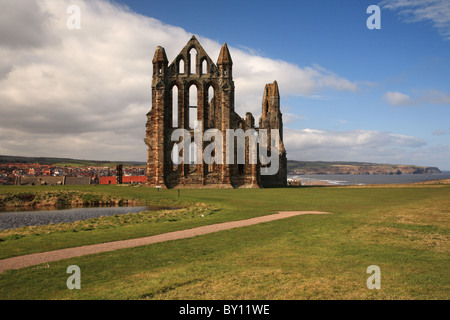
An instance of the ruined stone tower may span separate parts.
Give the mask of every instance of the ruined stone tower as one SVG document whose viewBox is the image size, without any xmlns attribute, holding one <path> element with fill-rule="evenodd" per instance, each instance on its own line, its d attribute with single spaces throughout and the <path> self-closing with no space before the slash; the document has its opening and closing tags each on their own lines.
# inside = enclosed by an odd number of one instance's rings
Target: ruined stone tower
<svg viewBox="0 0 450 320">
<path fill-rule="evenodd" d="M 266 84 L 263 97 L 262 106 L 262 114 L 259 123 L 259 129 L 267 129 L 268 134 L 268 138 L 270 141 L 270 129 L 278 129 L 280 138 L 279 143 L 279 171 L 274 175 L 261 175 L 261 181 L 263 186 L 282 186 L 286 185 L 287 177 L 287 160 L 283 140 L 283 128 L 282 115 L 280 111 L 280 96 L 277 82 L 275 81 L 271 84 Z M 270 145 L 268 145 L 269 152 L 271 150 Z"/>
<path fill-rule="evenodd" d="M 234 93 L 235 89 L 232 74 L 233 63 L 227 45 L 223 44 L 216 64 L 211 60 L 194 35 L 169 66 L 164 48 L 157 46 L 153 60 L 152 97 L 152 108 L 147 114 L 146 135 L 145 142 L 148 148 L 147 167 L 148 185 L 166 188 L 201 187 L 226 188 L 239 187 L 258 188 L 266 186 L 287 186 L 286 154 L 282 139 L 282 119 L 280 109 L 280 99 L 277 82 L 266 85 L 259 128 L 255 128 L 253 115 L 248 112 L 245 118 L 241 118 L 234 110 Z M 195 131 L 203 133 L 209 129 L 217 129 L 222 133 L 223 159 L 228 159 L 226 153 L 228 140 L 226 135 L 227 129 L 241 129 L 245 131 L 253 128 L 257 133 L 259 129 L 279 129 L 279 167 L 275 175 L 261 175 L 261 164 L 249 162 L 248 140 L 245 144 L 245 150 L 239 150 L 245 154 L 245 164 L 238 160 L 236 154 L 231 155 L 232 161 L 208 164 L 201 160 L 204 151 L 212 141 L 202 141 L 198 144 L 193 144 Z M 180 163 L 173 163 L 173 153 L 181 156 L 186 150 L 179 152 L 174 146 L 177 142 L 170 141 L 173 132 L 180 128 L 187 130 L 193 150 L 199 149 L 191 153 L 200 155 L 200 161 L 184 161 Z"/>
</svg>

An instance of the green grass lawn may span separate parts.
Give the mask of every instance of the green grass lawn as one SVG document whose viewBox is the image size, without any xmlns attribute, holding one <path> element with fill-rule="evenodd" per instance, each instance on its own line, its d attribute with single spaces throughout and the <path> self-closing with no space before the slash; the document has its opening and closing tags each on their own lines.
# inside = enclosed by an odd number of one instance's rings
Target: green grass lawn
<svg viewBox="0 0 450 320">
<path fill-rule="evenodd" d="M 203 189 L 181 190 L 181 198 L 177 197 L 178 190 L 157 190 L 150 188 L 107 186 L 52 187 L 46 186 L 0 186 L 0 193 L 15 192 L 38 192 L 52 190 L 76 190 L 84 192 L 103 192 L 115 196 L 139 199 L 150 204 L 184 206 L 191 208 L 193 203 L 204 203 L 209 214 L 202 216 L 193 209 L 187 214 L 174 214 L 174 218 L 157 220 L 132 218 L 109 224 L 107 228 L 99 221 L 83 223 L 62 228 L 50 226 L 15 236 L 12 231 L 0 233 L 0 259 L 23 254 L 151 235 L 228 221 L 246 219 L 285 210 L 311 210 L 332 212 L 332 215 L 307 215 L 185 239 L 59 261 L 18 270 L 10 270 L 0 274 L 0 299 L 450 299 L 449 266 L 449 236 L 450 186 L 380 187 L 375 188 L 313 187 L 261 189 Z M 81 290 L 70 290 L 66 288 L 67 268 L 72 264 L 81 268 Z M 378 265 L 381 271 L 381 290 L 368 290 L 366 268 L 371 265 Z"/>
</svg>

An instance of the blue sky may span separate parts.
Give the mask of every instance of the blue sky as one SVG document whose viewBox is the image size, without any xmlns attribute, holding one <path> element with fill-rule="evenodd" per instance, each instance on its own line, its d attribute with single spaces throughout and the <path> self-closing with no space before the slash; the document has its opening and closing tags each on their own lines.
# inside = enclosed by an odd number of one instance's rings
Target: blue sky
<svg viewBox="0 0 450 320">
<path fill-rule="evenodd" d="M 431 135 L 435 129 L 448 129 L 449 111 L 441 106 L 424 103 L 414 108 L 393 108 L 380 98 L 388 91 L 399 91 L 409 95 L 414 90 L 439 90 L 449 94 L 450 44 L 428 23 L 405 23 L 395 11 L 382 9 L 382 29 L 370 31 L 366 26 L 367 15 L 366 10 L 369 5 L 379 3 L 370 0 L 364 1 L 359 0 L 347 1 L 322 0 L 316 1 L 227 1 L 225 6 L 222 2 L 200 1 L 188 6 L 185 2 L 131 1 L 119 1 L 137 12 L 159 19 L 165 23 L 182 27 L 189 32 L 222 42 L 227 42 L 230 46 L 247 48 L 263 56 L 286 61 L 302 66 L 318 64 L 350 80 L 363 83 L 372 82 L 373 87 L 362 86 L 361 92 L 348 94 L 324 91 L 320 93 L 324 99 L 307 97 L 286 97 L 294 110 L 309 117 L 302 122 L 307 126 L 330 128 L 334 119 L 322 115 L 331 113 L 335 118 L 351 122 L 353 128 L 394 131 L 398 125 L 404 133 L 411 134 Z M 438 114 L 431 114 L 429 107 Z M 415 125 L 406 125 L 409 121 Z"/>
<path fill-rule="evenodd" d="M 450 100 L 449 96 L 450 42 L 429 22 L 406 22 L 398 10 L 387 9 L 379 2 L 370 0 L 364 1 L 359 0 L 347 1 L 322 0 L 318 1 L 227 1 L 225 6 L 223 2 L 201 1 L 191 5 L 178 1 L 165 2 L 121 1 L 133 10 L 158 19 L 168 24 L 179 26 L 192 33 L 229 44 L 234 47 L 246 48 L 266 57 L 283 60 L 301 66 L 318 64 L 352 81 L 361 83 L 359 92 L 338 92 L 324 89 L 315 96 L 282 96 L 283 103 L 290 106 L 289 112 L 303 117 L 285 126 L 292 129 L 311 128 L 325 130 L 375 130 L 415 136 L 432 145 L 448 145 L 450 140 Z M 430 103 L 425 101 L 403 106 L 391 105 L 382 98 L 389 91 L 402 93 L 414 97 L 420 97 L 430 91 L 440 91 L 448 96 L 445 104 Z M 370 4 L 381 5 L 381 30 L 369 30 L 366 26 L 366 21 L 370 15 L 365 12 Z M 450 163 L 441 163 L 445 168 L 450 169 Z M 446 134 L 436 135 L 437 131 L 446 131 Z"/>
<path fill-rule="evenodd" d="M 145 161 L 146 151 L 143 142 L 145 115 L 150 105 L 151 58 L 157 45 L 164 45 L 170 61 L 180 50 L 194 33 L 215 61 L 222 42 L 227 42 L 235 65 L 236 107 L 241 117 L 249 110 L 258 118 L 264 84 L 275 80 L 279 82 L 288 159 L 335 161 L 340 160 L 437 166 L 442 170 L 450 170 L 450 2 L 446 0 L 398 0 L 381 2 L 368 0 L 275 1 L 120 1 L 48 0 L 40 2 L 21 0 L 4 6 L 0 32 L 4 35 L 1 52 L 6 59 L 0 64 L 0 72 L 3 121 L 0 132 L 0 154 L 40 156 L 63 156 L 92 159 Z M 72 4 L 81 7 L 81 30 L 68 30 L 64 26 L 67 15 L 65 9 Z M 366 27 L 367 7 L 374 4 L 381 7 L 381 29 L 370 30 Z M 23 115 L 32 109 L 34 113 L 32 119 L 24 119 Z M 42 81 L 33 81 L 38 74 Z"/>
</svg>

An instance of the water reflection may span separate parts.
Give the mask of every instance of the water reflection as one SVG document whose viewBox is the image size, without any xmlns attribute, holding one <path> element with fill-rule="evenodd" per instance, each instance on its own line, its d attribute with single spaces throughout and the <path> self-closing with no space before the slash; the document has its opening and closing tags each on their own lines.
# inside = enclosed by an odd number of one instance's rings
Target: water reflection
<svg viewBox="0 0 450 320">
<path fill-rule="evenodd" d="M 149 206 L 103 206 L 101 207 L 91 207 L 69 208 L 60 209 L 54 208 L 24 210 L 16 211 L 11 210 L 0 212 L 0 230 L 16 228 L 23 226 L 44 225 L 51 223 L 58 224 L 56 223 L 72 222 L 105 216 L 120 215 L 130 213 L 135 213 L 143 211 L 150 211 L 163 210 L 167 209 L 171 210 L 178 209 L 173 207 Z"/>
</svg>

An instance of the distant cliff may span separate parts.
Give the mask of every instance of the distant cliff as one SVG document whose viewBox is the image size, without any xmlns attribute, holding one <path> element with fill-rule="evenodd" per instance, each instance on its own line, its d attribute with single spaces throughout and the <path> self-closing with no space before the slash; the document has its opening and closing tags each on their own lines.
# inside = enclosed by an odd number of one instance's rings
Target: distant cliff
<svg viewBox="0 0 450 320">
<path fill-rule="evenodd" d="M 349 162 L 327 162 L 317 161 L 313 162 L 309 161 L 298 161 L 288 160 L 288 170 L 289 174 L 351 174 L 374 175 L 392 175 L 415 174 L 427 174 L 442 173 L 437 167 L 425 167 L 410 165 L 402 165 L 380 164 L 371 163 Z"/>
</svg>

